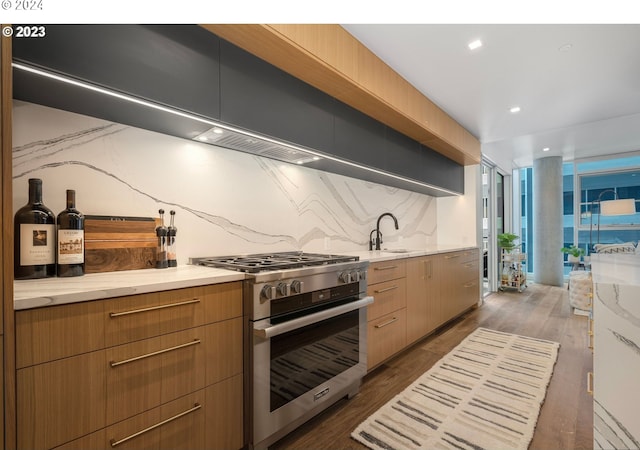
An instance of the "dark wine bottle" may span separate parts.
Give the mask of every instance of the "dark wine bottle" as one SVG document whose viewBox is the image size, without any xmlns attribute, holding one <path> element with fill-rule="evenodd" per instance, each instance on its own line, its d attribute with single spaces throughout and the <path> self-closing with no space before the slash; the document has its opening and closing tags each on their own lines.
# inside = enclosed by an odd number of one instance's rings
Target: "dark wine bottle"
<svg viewBox="0 0 640 450">
<path fill-rule="evenodd" d="M 52 211 L 45 206 L 42 201 L 42 179 L 31 178 L 29 182 L 29 202 L 17 211 L 14 217 L 14 279 L 27 279 L 53 277 L 56 275 L 55 253 L 56 234 L 55 223 L 55 217 Z"/>
<path fill-rule="evenodd" d="M 57 275 L 60 277 L 67 277 L 80 276 L 84 275 L 85 271 L 84 226 L 84 215 L 76 209 L 75 190 L 66 190 L 66 209 L 59 214 L 57 218 Z"/>
</svg>

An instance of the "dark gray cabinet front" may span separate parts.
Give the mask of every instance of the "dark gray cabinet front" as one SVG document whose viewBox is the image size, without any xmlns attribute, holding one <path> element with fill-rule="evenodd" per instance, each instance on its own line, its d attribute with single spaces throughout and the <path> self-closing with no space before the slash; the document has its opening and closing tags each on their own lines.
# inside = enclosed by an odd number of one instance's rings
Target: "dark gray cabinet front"
<svg viewBox="0 0 640 450">
<path fill-rule="evenodd" d="M 221 100 L 221 121 L 318 150 L 330 152 L 333 132 L 333 119 L 332 106 L 335 100 L 322 92 L 221 39 L 221 66 L 220 70 Z"/>
<path fill-rule="evenodd" d="M 25 62 L 120 92 L 211 118 L 219 118 L 219 37 L 196 25 L 47 25 L 45 38 L 13 39 L 13 60 Z"/>
</svg>

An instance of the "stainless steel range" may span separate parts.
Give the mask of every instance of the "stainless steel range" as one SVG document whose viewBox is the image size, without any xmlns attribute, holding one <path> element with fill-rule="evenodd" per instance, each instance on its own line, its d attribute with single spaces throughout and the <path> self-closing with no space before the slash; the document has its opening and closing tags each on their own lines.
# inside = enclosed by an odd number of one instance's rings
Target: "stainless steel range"
<svg viewBox="0 0 640 450">
<path fill-rule="evenodd" d="M 368 262 L 349 256 L 294 252 L 192 259 L 191 263 L 247 272 L 244 289 L 245 310 L 247 318 L 246 352 L 249 356 L 247 363 L 248 372 L 247 387 L 251 426 L 250 447 L 258 449 L 266 448 L 307 420 L 345 396 L 351 397 L 359 391 L 362 377 L 366 374 L 366 306 L 374 301 L 366 295 Z"/>
</svg>

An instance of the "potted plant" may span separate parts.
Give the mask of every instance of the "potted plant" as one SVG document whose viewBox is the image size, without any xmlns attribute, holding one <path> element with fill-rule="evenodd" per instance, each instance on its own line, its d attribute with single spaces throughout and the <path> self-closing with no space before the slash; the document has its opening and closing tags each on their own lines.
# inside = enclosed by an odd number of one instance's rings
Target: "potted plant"
<svg viewBox="0 0 640 450">
<path fill-rule="evenodd" d="M 566 247 L 561 248 L 562 252 L 567 254 L 568 256 L 567 260 L 571 263 L 577 263 L 581 260 L 580 259 L 585 253 L 584 249 L 578 247 L 574 245 L 568 248 Z"/>
<path fill-rule="evenodd" d="M 498 242 L 499 247 L 505 251 L 506 253 L 510 253 L 514 250 L 520 247 L 513 242 L 520 237 L 511 233 L 502 233 L 497 236 Z"/>
</svg>

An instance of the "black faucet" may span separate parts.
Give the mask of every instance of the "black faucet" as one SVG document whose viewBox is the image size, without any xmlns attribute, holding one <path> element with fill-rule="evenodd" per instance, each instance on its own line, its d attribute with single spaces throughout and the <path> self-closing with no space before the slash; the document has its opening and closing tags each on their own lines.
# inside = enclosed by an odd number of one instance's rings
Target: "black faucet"
<svg viewBox="0 0 640 450">
<path fill-rule="evenodd" d="M 372 251 L 373 249 L 374 243 L 376 240 L 376 238 L 372 238 L 374 232 L 375 234 L 376 230 L 377 229 L 373 229 L 370 233 L 369 247 L 369 251 Z M 378 232 L 381 240 L 382 234 L 383 233 Z"/>
<path fill-rule="evenodd" d="M 382 242 L 382 236 L 379 230 L 380 226 L 380 222 L 383 217 L 385 216 L 389 216 L 394 220 L 395 228 L 397 231 L 399 228 L 397 218 L 391 213 L 386 212 L 380 215 L 377 220 L 376 230 L 376 242 L 375 249 L 377 250 L 381 250 L 380 245 Z"/>
</svg>

